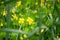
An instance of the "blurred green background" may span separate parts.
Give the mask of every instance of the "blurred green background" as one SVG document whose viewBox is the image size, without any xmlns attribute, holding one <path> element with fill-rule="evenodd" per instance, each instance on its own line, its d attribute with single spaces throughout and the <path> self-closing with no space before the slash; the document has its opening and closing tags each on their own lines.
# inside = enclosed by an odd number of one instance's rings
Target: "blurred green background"
<svg viewBox="0 0 60 40">
<path fill-rule="evenodd" d="M 0 0 L 0 40 L 59 40 L 60 34 L 60 0 Z"/>
</svg>

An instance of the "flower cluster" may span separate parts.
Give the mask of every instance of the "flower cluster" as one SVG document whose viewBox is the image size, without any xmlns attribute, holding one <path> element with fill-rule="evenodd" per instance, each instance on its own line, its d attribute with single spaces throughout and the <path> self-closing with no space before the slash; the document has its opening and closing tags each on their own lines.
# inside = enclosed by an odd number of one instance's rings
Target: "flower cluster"
<svg viewBox="0 0 60 40">
<path fill-rule="evenodd" d="M 23 24 L 24 22 L 24 18 L 20 18 L 18 22 L 19 24 Z"/>
<path fill-rule="evenodd" d="M 51 24 L 53 23 L 51 21 L 54 18 L 52 17 L 52 13 L 54 8 L 54 4 L 52 4 L 53 2 L 51 1 L 51 2 L 49 2 L 50 0 L 40 0 L 38 1 L 38 0 L 19 0 L 17 1 L 15 0 L 15 1 L 13 1 L 11 0 L 11 2 L 8 3 L 10 7 L 9 9 L 6 10 L 6 9 L 8 6 L 6 6 L 4 3 L 6 2 L 2 1 L 1 4 L 3 4 L 2 6 L 0 6 L 1 8 L 0 8 L 0 28 L 7 28 L 7 25 L 8 25 L 8 20 L 10 25 L 9 26 L 12 29 L 22 30 L 22 34 L 19 34 L 20 40 L 23 40 L 29 37 L 31 34 L 29 36 L 27 35 L 28 33 L 31 33 L 32 31 L 35 30 L 35 28 L 41 27 L 41 24 L 46 25 L 46 26 L 49 26 L 50 28 Z M 40 30 L 39 32 L 38 31 L 36 32 L 34 31 L 34 33 L 36 33 L 37 35 L 40 35 L 40 33 L 43 33 L 46 32 L 44 28 L 48 28 L 44 26 L 44 27 L 42 27 L 43 29 Z M 54 14 L 57 13 L 56 11 L 53 15 L 55 17 L 53 21 L 56 21 L 56 23 L 58 22 L 59 19 L 59 17 L 56 17 L 57 15 Z M 15 40 L 14 36 L 16 36 L 14 33 L 12 33 L 13 36 L 12 37 L 10 40 Z M 57 2 L 60 2 L 60 0 L 57 0 Z M 33 39 L 28 39 L 28 40 L 33 40 Z M 28 32 L 26 35 L 25 32 Z M 34 40 L 38 40 L 34 38 Z M 60 7 L 58 7 L 59 9 Z M 36 35 L 34 37 L 36 37 Z M 12 39 L 13 37 L 14 39 Z M 5 6 L 3 7 L 3 6 Z M 15 1 L 16 1 L 16 2 Z M 2 9 L 2 10 L 1 10 Z M 56 18 L 57 18 L 57 19 Z M 56 19 L 56 20 L 55 19 Z M 57 21 L 56 20 L 57 20 Z M 24 31 L 24 32 L 23 32 Z M 33 33 L 32 33 L 33 34 Z M 47 39 L 48 40 L 48 39 Z M 50 39 L 49 40 L 50 40 Z"/>
<path fill-rule="evenodd" d="M 26 22 L 30 25 L 34 24 L 34 20 L 32 18 L 28 17 L 26 20 Z M 18 23 L 21 24 L 23 24 L 25 20 L 24 18 L 19 18 L 19 19 Z"/>
<path fill-rule="evenodd" d="M 29 25 L 34 24 L 34 20 L 32 18 L 28 17 L 27 21 Z"/>
</svg>

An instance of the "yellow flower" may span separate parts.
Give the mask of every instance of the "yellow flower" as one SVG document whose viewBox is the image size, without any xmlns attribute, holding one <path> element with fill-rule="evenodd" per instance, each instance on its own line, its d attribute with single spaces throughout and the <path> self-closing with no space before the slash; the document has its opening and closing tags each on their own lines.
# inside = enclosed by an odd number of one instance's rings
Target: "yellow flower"
<svg viewBox="0 0 60 40">
<path fill-rule="evenodd" d="M 18 22 L 20 23 L 18 24 L 23 24 L 24 22 L 24 18 L 20 18 Z"/>
<path fill-rule="evenodd" d="M 11 9 L 10 12 L 15 13 L 15 9 Z"/>
<path fill-rule="evenodd" d="M 36 2 L 35 5 L 38 5 L 38 2 Z"/>
<path fill-rule="evenodd" d="M 41 1 L 43 4 L 45 0 L 41 0 Z"/>
<path fill-rule="evenodd" d="M 60 3 L 60 0 L 57 1 Z"/>
<path fill-rule="evenodd" d="M 16 6 L 17 7 L 21 6 L 21 1 L 19 1 L 15 4 Z"/>
<path fill-rule="evenodd" d="M 44 3 L 42 3 L 39 5 L 43 8 L 44 7 Z"/>
<path fill-rule="evenodd" d="M 4 4 L 3 0 L 1 3 Z"/>
<path fill-rule="evenodd" d="M 23 40 L 23 37 L 20 37 L 20 40 Z"/>
<path fill-rule="evenodd" d="M 23 37 L 26 38 L 28 37 L 27 34 L 24 34 Z"/>
<path fill-rule="evenodd" d="M 44 30 L 45 29 L 41 29 L 41 34 Z"/>
<path fill-rule="evenodd" d="M 27 21 L 29 25 L 30 25 L 34 23 L 34 20 L 32 18 L 28 17 Z"/>
<path fill-rule="evenodd" d="M 18 18 L 15 13 L 14 15 L 12 15 L 13 18 L 17 20 Z"/>
<path fill-rule="evenodd" d="M 48 7 L 50 7 L 50 4 L 48 4 Z"/>
<path fill-rule="evenodd" d="M 52 13 L 49 13 L 50 16 L 52 16 Z"/>
<path fill-rule="evenodd" d="M 1 21 L 0 26 L 3 26 L 3 23 Z"/>
<path fill-rule="evenodd" d="M 6 11 L 3 11 L 2 15 L 5 16 L 6 16 L 7 12 L 6 14 Z"/>
</svg>

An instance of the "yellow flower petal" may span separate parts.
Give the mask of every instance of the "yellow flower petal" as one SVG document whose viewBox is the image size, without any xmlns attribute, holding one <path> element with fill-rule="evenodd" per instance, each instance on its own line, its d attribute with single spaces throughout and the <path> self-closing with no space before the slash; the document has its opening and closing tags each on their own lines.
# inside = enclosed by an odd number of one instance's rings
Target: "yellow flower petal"
<svg viewBox="0 0 60 40">
<path fill-rule="evenodd" d="M 3 11 L 2 15 L 5 16 L 6 16 L 7 12 L 6 14 L 6 11 Z"/>
<path fill-rule="evenodd" d="M 15 13 L 16 10 L 14 8 L 10 10 L 10 12 Z"/>
<path fill-rule="evenodd" d="M 23 40 L 23 37 L 20 37 L 20 40 Z"/>
<path fill-rule="evenodd" d="M 43 4 L 45 0 L 41 0 L 41 1 Z"/>
<path fill-rule="evenodd" d="M 18 22 L 19 24 L 23 24 L 24 22 L 24 18 L 20 18 Z"/>
<path fill-rule="evenodd" d="M 48 14 L 51 16 L 52 16 L 52 13 Z"/>
<path fill-rule="evenodd" d="M 45 29 L 41 29 L 41 34 L 44 30 Z"/>
<path fill-rule="evenodd" d="M 39 5 L 43 8 L 44 7 L 44 3 L 42 3 Z"/>
<path fill-rule="evenodd" d="M 1 21 L 0 26 L 3 26 L 3 23 Z"/>
<path fill-rule="evenodd" d="M 50 7 L 50 4 L 48 4 L 48 7 Z"/>
<path fill-rule="evenodd" d="M 34 20 L 32 18 L 28 17 L 27 21 L 29 25 L 34 24 Z"/>
<path fill-rule="evenodd" d="M 15 13 L 14 15 L 12 15 L 13 18 L 17 20 L 18 18 Z"/>
<path fill-rule="evenodd" d="M 25 34 L 22 36 L 25 38 L 27 38 L 27 35 Z"/>
<path fill-rule="evenodd" d="M 1 3 L 4 4 L 3 0 Z"/>
<path fill-rule="evenodd" d="M 38 5 L 38 2 L 36 2 L 35 5 Z"/>
<path fill-rule="evenodd" d="M 16 3 L 16 7 L 22 6 L 21 5 L 21 1 L 19 1 Z"/>
</svg>

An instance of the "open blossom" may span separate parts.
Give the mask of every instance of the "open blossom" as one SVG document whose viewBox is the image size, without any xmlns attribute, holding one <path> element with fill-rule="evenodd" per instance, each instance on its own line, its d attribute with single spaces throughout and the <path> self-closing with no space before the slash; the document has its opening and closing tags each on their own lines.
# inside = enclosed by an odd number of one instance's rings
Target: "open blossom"
<svg viewBox="0 0 60 40">
<path fill-rule="evenodd" d="M 20 37 L 20 40 L 23 40 L 23 37 Z"/>
<path fill-rule="evenodd" d="M 0 26 L 3 26 L 3 23 L 1 21 Z"/>
<path fill-rule="evenodd" d="M 13 18 L 17 20 L 18 18 L 16 14 L 12 15 Z"/>
<path fill-rule="evenodd" d="M 27 21 L 29 25 L 34 24 L 34 20 L 32 18 L 28 17 Z"/>
<path fill-rule="evenodd" d="M 18 22 L 19 24 L 23 24 L 24 22 L 24 18 L 20 18 Z"/>
<path fill-rule="evenodd" d="M 41 1 L 43 4 L 45 0 L 41 0 Z"/>
<path fill-rule="evenodd" d="M 52 5 L 48 4 L 48 8 L 49 7 Z"/>
<path fill-rule="evenodd" d="M 10 10 L 10 12 L 15 13 L 16 9 L 15 10 L 14 8 Z"/>
<path fill-rule="evenodd" d="M 38 5 L 38 2 L 36 2 L 35 5 Z"/>
<path fill-rule="evenodd" d="M 45 29 L 41 29 L 41 34 L 44 30 Z"/>
<path fill-rule="evenodd" d="M 14 5 L 17 7 L 21 6 L 21 1 L 19 1 Z"/>
<path fill-rule="evenodd" d="M 4 4 L 3 0 L 1 3 L 2 4 Z"/>
<path fill-rule="evenodd" d="M 23 37 L 26 38 L 28 37 L 27 34 L 24 34 Z"/>
<path fill-rule="evenodd" d="M 7 12 L 5 11 L 3 11 L 2 15 L 5 16 L 7 15 Z"/>
</svg>

